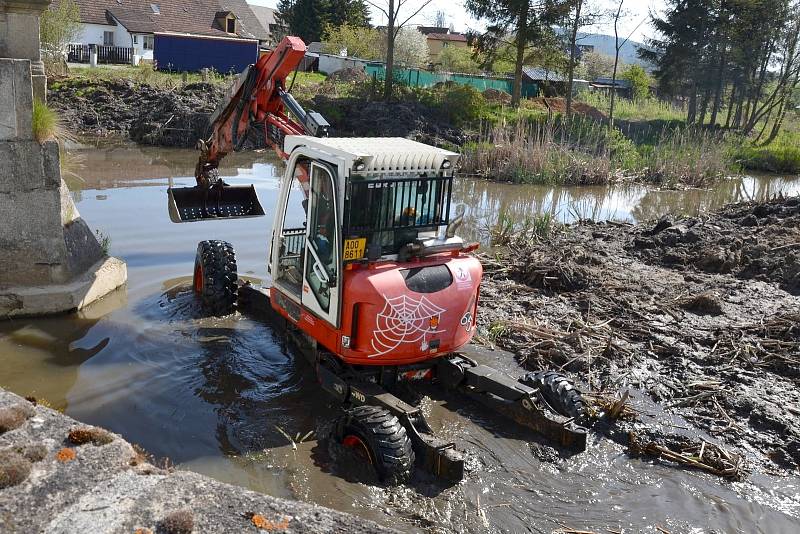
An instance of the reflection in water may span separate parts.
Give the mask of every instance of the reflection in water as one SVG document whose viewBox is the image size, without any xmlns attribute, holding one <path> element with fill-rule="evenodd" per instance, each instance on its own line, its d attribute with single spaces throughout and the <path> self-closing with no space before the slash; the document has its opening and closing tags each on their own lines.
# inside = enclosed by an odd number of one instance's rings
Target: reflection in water
<svg viewBox="0 0 800 534">
<path fill-rule="evenodd" d="M 392 490 L 350 483 L 314 462 L 321 461 L 316 441 L 298 444 L 295 450 L 277 427 L 294 438 L 306 434 L 335 413 L 301 357 L 297 359 L 270 327 L 237 315 L 218 319 L 203 318 L 189 289 L 196 245 L 201 239 L 227 239 L 236 247 L 239 272 L 267 280 L 265 261 L 282 166 L 271 153 L 244 153 L 226 157 L 222 174 L 231 185 L 254 183 L 268 217 L 178 226 L 170 223 L 165 209 L 167 178 L 190 186 L 196 151 L 135 147 L 114 147 L 83 151 L 82 192 L 76 192 L 79 210 L 89 223 L 111 237 L 111 252 L 129 262 L 128 289 L 101 301 L 109 308 L 59 318 L 20 320 L 0 324 L 0 385 L 22 394 L 43 397 L 75 418 L 110 428 L 159 457 L 167 457 L 187 468 L 274 495 L 300 498 L 358 514 L 404 530 L 417 527 L 459 531 L 552 531 L 560 522 L 589 530 L 605 527 L 642 532 L 659 523 L 674 532 L 705 528 L 721 531 L 749 531 L 756 520 L 763 532 L 788 532 L 800 509 L 798 479 L 759 479 L 732 487 L 710 477 L 628 459 L 617 444 L 601 439 L 584 455 L 556 465 L 537 460 L 525 441 L 469 419 L 431 402 L 431 423 L 443 436 L 456 441 L 467 451 L 473 471 L 465 482 L 442 494 L 417 486 Z M 666 213 L 697 213 L 727 202 L 799 191 L 798 179 L 744 178 L 722 182 L 712 191 L 657 191 L 625 183 L 611 187 L 555 188 L 456 180 L 454 198 L 468 206 L 463 237 L 474 239 L 503 211 L 518 219 L 546 212 L 562 222 L 581 218 L 639 220 L 656 218 Z"/>
<path fill-rule="evenodd" d="M 485 238 L 486 228 L 496 223 L 500 214 L 506 214 L 516 221 L 547 213 L 556 221 L 569 222 L 584 219 L 636 222 L 656 219 L 666 214 L 695 215 L 718 208 L 727 203 L 751 200 L 763 200 L 779 194 L 789 195 L 800 194 L 800 177 L 789 178 L 770 176 L 744 176 L 721 181 L 712 189 L 660 190 L 637 184 L 626 183 L 607 186 L 565 187 L 500 184 L 483 181 L 457 180 L 454 185 L 454 202 L 467 204 L 468 209 L 465 238 L 474 239 Z"/>
</svg>

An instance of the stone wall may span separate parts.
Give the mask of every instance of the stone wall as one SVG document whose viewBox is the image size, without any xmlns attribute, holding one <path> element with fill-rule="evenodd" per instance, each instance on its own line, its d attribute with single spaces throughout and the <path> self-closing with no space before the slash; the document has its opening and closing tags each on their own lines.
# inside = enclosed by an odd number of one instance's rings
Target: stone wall
<svg viewBox="0 0 800 534">
<path fill-rule="evenodd" d="M 58 284 L 67 282 L 82 273 L 102 258 L 103 253 L 97 240 L 79 214 L 60 175 L 58 144 L 54 141 L 47 141 L 41 144 L 33 138 L 31 123 L 32 96 L 30 61 L 0 58 L 0 163 L 0 251 L 0 286 Z"/>
</svg>

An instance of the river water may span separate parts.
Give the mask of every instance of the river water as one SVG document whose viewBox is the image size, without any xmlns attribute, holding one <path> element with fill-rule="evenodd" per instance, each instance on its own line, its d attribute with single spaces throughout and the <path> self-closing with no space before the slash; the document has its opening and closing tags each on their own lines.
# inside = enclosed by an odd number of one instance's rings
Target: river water
<svg viewBox="0 0 800 534">
<path fill-rule="evenodd" d="M 240 273 L 259 281 L 266 276 L 265 260 L 282 165 L 268 152 L 233 155 L 226 159 L 220 173 L 232 184 L 255 184 L 268 218 L 181 225 L 170 224 L 166 209 L 166 183 L 192 185 L 195 151 L 116 146 L 71 150 L 70 181 L 79 212 L 93 228 L 110 238 L 110 252 L 128 262 L 128 285 L 79 314 L 45 319 L 18 319 L 0 324 L 0 385 L 22 395 L 34 395 L 79 420 L 109 428 L 164 461 L 269 494 L 314 502 L 366 517 L 401 530 L 443 532 L 551 532 L 564 526 L 594 531 L 655 532 L 657 526 L 672 532 L 800 532 L 800 480 L 757 473 L 739 484 L 627 457 L 622 446 L 593 434 L 586 453 L 564 460 L 551 460 L 534 453 L 536 437 L 516 429 L 477 406 L 444 396 L 425 402 L 433 428 L 443 436 L 455 440 L 468 456 L 469 475 L 461 484 L 446 488 L 420 475 L 407 487 L 388 489 L 352 481 L 335 470 L 313 434 L 294 448 L 283 433 L 297 440 L 337 414 L 315 384 L 310 370 L 269 326 L 238 315 L 222 319 L 202 319 L 188 288 L 197 241 L 212 238 L 227 239 L 236 247 Z M 700 213 L 728 202 L 800 192 L 800 178 L 748 177 L 723 182 L 712 191 L 657 191 L 634 185 L 582 188 L 517 186 L 459 179 L 453 197 L 468 207 L 463 236 L 486 241 L 486 229 L 504 213 L 517 221 L 544 212 L 561 221 L 588 218 L 634 221 L 656 218 L 666 213 Z M 513 362 L 496 362 L 511 372 L 521 372 Z"/>
</svg>

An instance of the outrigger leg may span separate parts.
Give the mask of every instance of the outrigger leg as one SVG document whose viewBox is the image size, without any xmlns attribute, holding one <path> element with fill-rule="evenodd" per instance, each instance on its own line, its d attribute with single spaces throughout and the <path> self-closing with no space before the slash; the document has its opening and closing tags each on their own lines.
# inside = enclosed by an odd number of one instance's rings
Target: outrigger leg
<svg viewBox="0 0 800 534">
<path fill-rule="evenodd" d="M 464 455 L 455 448 L 455 444 L 436 437 L 419 409 L 400 399 L 385 389 L 397 383 L 399 377 L 409 374 L 423 375 L 436 381 L 447 389 L 460 392 L 507 417 L 538 432 L 562 446 L 576 452 L 584 451 L 586 447 L 586 429 L 570 418 L 562 416 L 549 409 L 547 403 L 536 388 L 529 387 L 503 373 L 485 365 L 479 364 L 463 355 L 454 354 L 440 358 L 429 367 L 397 368 L 388 381 L 388 373 L 382 372 L 375 382 L 359 379 L 338 364 L 333 369 L 323 358 L 317 365 L 317 374 L 323 388 L 336 397 L 346 406 L 358 406 L 367 405 L 381 407 L 397 417 L 412 442 L 417 466 L 444 480 L 460 481 L 464 474 Z"/>
</svg>

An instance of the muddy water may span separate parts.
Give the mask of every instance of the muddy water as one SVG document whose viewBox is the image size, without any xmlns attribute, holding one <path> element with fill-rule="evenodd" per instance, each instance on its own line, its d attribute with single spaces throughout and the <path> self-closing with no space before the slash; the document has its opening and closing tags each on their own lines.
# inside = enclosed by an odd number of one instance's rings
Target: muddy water
<svg viewBox="0 0 800 534">
<path fill-rule="evenodd" d="M 191 151 L 115 147 L 73 151 L 74 186 L 78 209 L 92 227 L 111 238 L 110 251 L 128 262 L 129 285 L 82 313 L 66 317 L 0 323 L 0 385 L 18 393 L 40 397 L 73 417 L 109 428 L 178 466 L 274 495 L 307 500 L 371 518 L 401 530 L 466 531 L 551 532 L 560 525 L 596 531 L 654 532 L 657 525 L 671 532 L 797 532 L 800 521 L 800 480 L 756 473 L 743 483 L 727 483 L 701 473 L 687 472 L 626 457 L 622 445 L 593 435 L 587 453 L 571 458 L 557 459 L 528 432 L 517 429 L 474 405 L 434 393 L 423 403 L 437 432 L 458 442 L 468 455 L 469 475 L 463 483 L 447 488 L 419 475 L 408 488 L 385 489 L 352 481 L 352 473 L 338 473 L 313 434 L 293 448 L 284 433 L 298 441 L 337 413 L 315 386 L 309 370 L 268 326 L 240 316 L 221 319 L 202 319 L 188 289 L 196 241 L 211 238 L 229 239 L 237 249 L 240 271 L 256 280 L 266 277 L 265 259 L 272 222 L 269 218 L 181 225 L 170 224 L 165 209 L 167 179 L 190 186 L 195 154 Z M 713 191 L 662 192 L 631 186 L 608 188 L 554 188 L 522 187 L 464 181 L 455 188 L 455 198 L 469 207 L 465 236 L 483 238 L 483 228 L 504 212 L 517 219 L 545 212 L 560 220 L 589 217 L 633 220 L 653 218 L 668 212 L 696 213 L 732 201 L 800 191 L 800 179 L 744 178 L 724 183 Z M 270 216 L 276 198 L 281 166 L 268 153 L 231 156 L 221 171 L 230 184 L 254 183 Z M 480 357 L 518 373 L 512 361 L 495 362 L 490 353 Z M 643 399 L 636 399 L 647 413 L 658 410 Z M 683 421 L 667 419 L 665 423 L 683 427 Z"/>
</svg>

